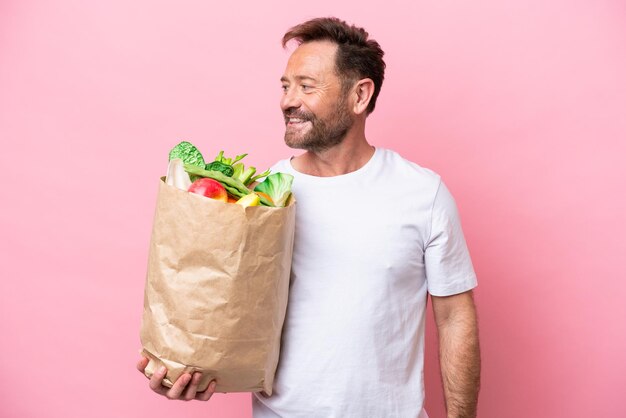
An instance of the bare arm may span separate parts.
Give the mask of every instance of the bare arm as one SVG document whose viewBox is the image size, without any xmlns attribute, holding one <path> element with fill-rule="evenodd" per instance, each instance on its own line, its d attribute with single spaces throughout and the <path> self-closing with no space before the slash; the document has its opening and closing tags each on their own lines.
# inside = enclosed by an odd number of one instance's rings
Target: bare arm
<svg viewBox="0 0 626 418">
<path fill-rule="evenodd" d="M 448 418 L 475 418 L 477 413 L 477 405 L 480 382 L 480 356 L 477 317 L 472 292 L 468 291 L 457 295 L 442 297 L 432 296 L 433 309 L 439 337 L 439 355 L 444 394 Z"/>
</svg>

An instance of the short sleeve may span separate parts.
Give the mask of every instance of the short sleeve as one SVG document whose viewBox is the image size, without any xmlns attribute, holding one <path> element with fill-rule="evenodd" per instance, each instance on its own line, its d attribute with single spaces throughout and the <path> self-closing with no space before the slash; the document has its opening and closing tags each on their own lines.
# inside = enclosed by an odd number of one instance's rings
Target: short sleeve
<svg viewBox="0 0 626 418">
<path fill-rule="evenodd" d="M 430 237 L 426 243 L 424 255 L 428 290 L 433 296 L 449 296 L 467 291 L 477 286 L 477 280 L 463 233 L 455 201 L 443 182 L 440 182 L 433 204 L 432 208 Z"/>
</svg>

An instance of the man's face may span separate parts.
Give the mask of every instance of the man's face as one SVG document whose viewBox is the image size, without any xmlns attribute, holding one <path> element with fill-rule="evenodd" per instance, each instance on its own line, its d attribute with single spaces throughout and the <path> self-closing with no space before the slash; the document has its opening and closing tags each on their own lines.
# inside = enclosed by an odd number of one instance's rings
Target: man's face
<svg viewBox="0 0 626 418">
<path fill-rule="evenodd" d="M 336 45 L 326 41 L 315 41 L 300 45 L 293 53 L 289 60 L 284 74 L 281 79 L 284 94 L 280 103 L 285 119 L 286 128 L 285 135 L 285 142 L 289 147 L 317 151 L 327 149 L 342 142 L 353 123 L 353 119 L 348 107 L 346 96 L 342 90 L 341 79 L 335 74 L 335 61 Z"/>
</svg>

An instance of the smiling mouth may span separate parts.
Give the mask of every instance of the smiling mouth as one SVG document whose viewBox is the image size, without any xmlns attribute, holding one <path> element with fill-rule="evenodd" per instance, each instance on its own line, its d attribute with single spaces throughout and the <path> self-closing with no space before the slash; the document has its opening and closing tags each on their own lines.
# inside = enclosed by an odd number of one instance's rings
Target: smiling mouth
<svg viewBox="0 0 626 418">
<path fill-rule="evenodd" d="M 285 120 L 287 126 L 295 126 L 305 123 L 310 121 L 307 119 L 291 117 L 286 117 Z"/>
</svg>

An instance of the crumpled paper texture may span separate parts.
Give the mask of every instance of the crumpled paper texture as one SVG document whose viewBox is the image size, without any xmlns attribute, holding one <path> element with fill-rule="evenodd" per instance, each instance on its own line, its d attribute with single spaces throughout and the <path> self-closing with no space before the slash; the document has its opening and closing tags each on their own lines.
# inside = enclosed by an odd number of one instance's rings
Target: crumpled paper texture
<svg viewBox="0 0 626 418">
<path fill-rule="evenodd" d="M 286 208 L 248 207 L 220 202 L 169 186 L 161 178 L 150 245 L 141 331 L 142 354 L 151 359 L 144 373 L 149 377 L 163 364 L 169 369 L 163 384 L 170 386 L 185 372 L 203 372 L 199 390 L 205 390 L 211 380 L 216 379 L 218 392 L 264 392 L 270 396 L 279 355 L 281 334 L 287 304 L 295 222 L 295 199 Z"/>
</svg>

